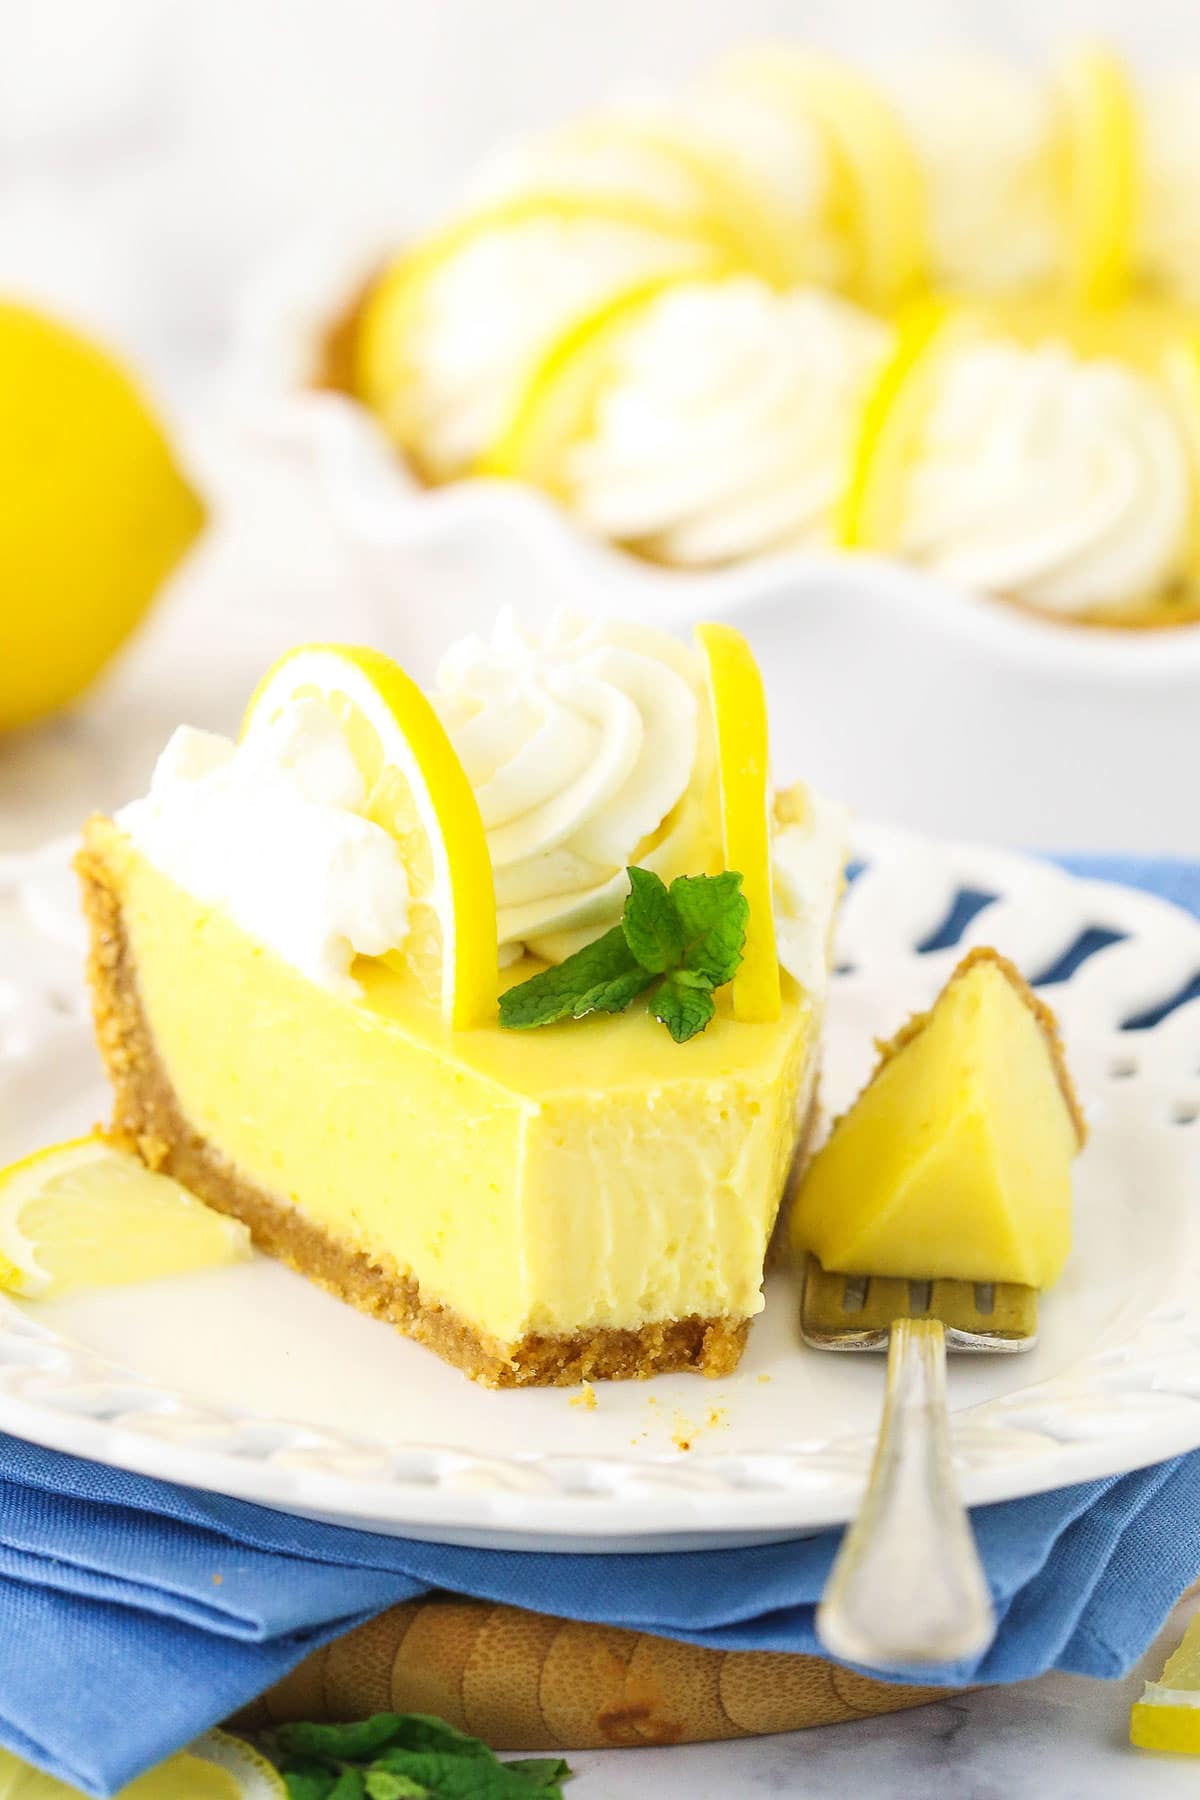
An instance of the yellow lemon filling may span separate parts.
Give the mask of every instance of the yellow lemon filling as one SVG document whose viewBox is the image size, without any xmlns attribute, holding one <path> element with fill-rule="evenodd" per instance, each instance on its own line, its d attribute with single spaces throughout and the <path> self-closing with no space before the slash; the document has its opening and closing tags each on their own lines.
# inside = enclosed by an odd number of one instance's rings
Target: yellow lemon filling
<svg viewBox="0 0 1200 1800">
<path fill-rule="evenodd" d="M 413 980 L 370 958 L 355 963 L 363 998 L 350 1002 L 308 980 L 157 871 L 111 826 L 94 825 L 90 837 L 119 890 L 124 930 L 142 1007 L 184 1118 L 238 1175 L 377 1268 L 418 1280 L 424 1304 L 439 1305 L 500 1344 L 597 1328 L 632 1328 L 686 1316 L 747 1318 L 760 1309 L 763 1259 L 796 1136 L 796 1113 L 811 1076 L 816 1023 L 809 1001 L 789 980 L 776 1022 L 744 1026 L 722 1009 L 705 1033 L 680 1049 L 644 1009 L 516 1034 L 493 1022 L 463 1033 L 450 1028 Z M 522 963 L 505 974 L 523 980 L 535 965 Z"/>
<path fill-rule="evenodd" d="M 854 1274 L 1012 1283 L 1047 1289 L 1061 1274 L 1071 1243 L 1071 1166 L 1084 1130 L 1050 1018 L 1012 968 L 993 952 L 975 952 L 957 971 L 929 1013 L 913 1021 L 885 1053 L 876 1074 L 809 1166 L 791 1217 L 791 1241 L 797 1252 L 812 1251 L 826 1269 Z"/>
</svg>

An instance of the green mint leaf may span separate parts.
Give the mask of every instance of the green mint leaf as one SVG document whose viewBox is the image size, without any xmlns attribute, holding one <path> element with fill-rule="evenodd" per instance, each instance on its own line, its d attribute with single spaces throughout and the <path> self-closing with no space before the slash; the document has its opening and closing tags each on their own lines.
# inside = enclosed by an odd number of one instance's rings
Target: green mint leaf
<svg viewBox="0 0 1200 1800">
<path fill-rule="evenodd" d="M 731 980 L 741 961 L 749 915 L 749 905 L 741 890 L 741 875 L 731 870 L 713 877 L 678 877 L 672 882 L 669 893 L 683 926 L 686 943 L 681 960 L 684 967 L 705 975 L 714 987 Z"/>
<path fill-rule="evenodd" d="M 551 967 L 505 991 L 500 998 L 500 1025 L 510 1029 L 526 1029 L 578 1017 L 592 1010 L 621 1010 L 612 1001 L 635 973 L 642 973 L 621 929 L 618 925 L 556 966 Z"/>
<path fill-rule="evenodd" d="M 749 912 L 738 872 L 675 878 L 668 889 L 655 872 L 634 866 L 627 870 L 630 886 L 621 924 L 559 964 L 507 990 L 500 999 L 500 1024 L 510 1029 L 526 1029 L 598 1012 L 622 1013 L 636 997 L 661 979 L 652 1002 L 653 1010 L 680 1043 L 702 1030 L 713 1016 L 712 991 L 732 978 L 742 959 Z"/>
<path fill-rule="evenodd" d="M 387 1713 L 374 1715 L 365 1720 L 344 1724 L 307 1723 L 301 1722 L 279 1726 L 275 1739 L 283 1751 L 303 1757 L 325 1758 L 335 1762 L 369 1762 L 382 1750 L 401 1740 L 409 1722 L 408 1716 Z"/>
<path fill-rule="evenodd" d="M 362 1770 L 350 1767 L 344 1770 L 329 1795 L 329 1800 L 366 1800 L 370 1791 Z"/>
<path fill-rule="evenodd" d="M 469 1754 L 444 1753 L 435 1751 L 411 1752 L 393 1748 L 383 1753 L 370 1772 L 370 1780 L 376 1780 L 385 1773 L 407 1778 L 419 1788 L 427 1789 L 439 1800 L 529 1800 L 530 1795 L 539 1795 L 542 1800 L 554 1800 L 554 1787 L 532 1787 L 527 1779 L 518 1772 L 511 1772 L 489 1753 L 487 1761 Z"/>
<path fill-rule="evenodd" d="M 282 1771 L 284 1783 L 290 1800 L 331 1800 L 338 1781 L 338 1770 L 316 1764 L 300 1763 L 289 1763 Z"/>
<path fill-rule="evenodd" d="M 369 1800 L 436 1800 L 436 1792 L 402 1774 L 377 1770 L 366 1773 L 364 1791 Z"/>
<path fill-rule="evenodd" d="M 294 1723 L 266 1735 L 265 1746 L 283 1763 L 283 1774 L 290 1800 L 562 1800 L 561 1783 L 571 1775 L 568 1765 L 559 1758 L 519 1759 L 503 1765 L 483 1742 L 430 1715 L 383 1714 L 347 1725 Z"/>
<path fill-rule="evenodd" d="M 656 873 L 637 867 L 627 868 L 631 891 L 625 902 L 622 925 L 626 942 L 641 967 L 656 974 L 677 966 L 682 957 L 685 945 L 683 924 L 667 889 Z"/>
<path fill-rule="evenodd" d="M 623 1012 L 635 998 L 657 979 L 656 975 L 638 968 L 591 988 L 577 1000 L 573 1016 L 579 1018 L 592 1011 L 615 1013 Z"/>
<path fill-rule="evenodd" d="M 495 1755 L 484 1742 L 459 1730 L 437 1716 L 418 1714 L 392 1715 L 396 1729 L 392 1744 L 406 1751 L 415 1752 L 434 1752 L 473 1758 L 490 1763 L 496 1763 Z"/>
<path fill-rule="evenodd" d="M 714 1015 L 715 1007 L 710 984 L 704 976 L 695 971 L 679 970 L 667 976 L 656 991 L 651 1002 L 655 1016 L 665 1025 L 676 1042 L 683 1043 L 705 1029 Z"/>
</svg>

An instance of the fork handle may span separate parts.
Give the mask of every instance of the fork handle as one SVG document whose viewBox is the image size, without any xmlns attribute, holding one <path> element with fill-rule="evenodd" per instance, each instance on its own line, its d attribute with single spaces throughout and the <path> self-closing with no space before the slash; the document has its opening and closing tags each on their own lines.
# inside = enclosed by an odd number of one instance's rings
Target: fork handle
<svg viewBox="0 0 1200 1800">
<path fill-rule="evenodd" d="M 945 1328 L 939 1319 L 897 1319 L 890 1330 L 885 1401 L 874 1461 L 860 1513 L 847 1529 L 815 1619 L 823 1647 L 838 1658 L 876 1668 L 953 1662 L 980 1654 L 995 1635 L 995 1617 L 967 1515 L 959 1496 L 951 1461 L 946 1386 Z"/>
</svg>

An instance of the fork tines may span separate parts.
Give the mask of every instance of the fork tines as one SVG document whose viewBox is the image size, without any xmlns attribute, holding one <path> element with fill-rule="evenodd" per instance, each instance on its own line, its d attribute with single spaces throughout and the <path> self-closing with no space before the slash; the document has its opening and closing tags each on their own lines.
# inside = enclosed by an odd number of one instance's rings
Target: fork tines
<svg viewBox="0 0 1200 1800">
<path fill-rule="evenodd" d="M 898 1318 L 935 1318 L 945 1324 L 949 1349 L 1026 1350 L 1037 1340 L 1037 1289 L 1010 1283 L 976 1283 L 951 1279 L 915 1280 L 891 1277 L 850 1275 L 824 1270 L 814 1257 L 809 1257 L 804 1282 L 801 1324 L 804 1340 L 823 1349 L 885 1349 L 891 1324 Z"/>
</svg>

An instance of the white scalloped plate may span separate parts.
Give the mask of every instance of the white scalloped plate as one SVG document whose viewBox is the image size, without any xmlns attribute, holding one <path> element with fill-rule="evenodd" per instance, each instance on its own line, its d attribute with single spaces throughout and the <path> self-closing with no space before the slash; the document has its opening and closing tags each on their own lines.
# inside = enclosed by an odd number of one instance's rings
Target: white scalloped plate
<svg viewBox="0 0 1200 1800">
<path fill-rule="evenodd" d="M 787 1277 L 773 1276 L 741 1370 L 722 1383 L 683 1377 L 597 1387 L 594 1407 L 564 1389 L 492 1394 L 266 1259 L 236 1269 L 40 1306 L 0 1302 L 0 1428 L 82 1456 L 343 1523 L 421 1537 L 513 1547 L 609 1550 L 679 1548 L 801 1533 L 848 1518 L 863 1487 L 881 1395 L 881 1361 L 806 1353 L 797 1341 L 795 1292 Z M 1086 929 L 1121 935 L 1052 989 L 1094 1132 L 1079 1169 L 1076 1246 L 1063 1283 L 1044 1304 L 1041 1346 L 1024 1359 L 965 1359 L 951 1364 L 955 1449 L 963 1489 L 971 1504 L 1012 1497 L 1139 1466 L 1200 1445 L 1200 997 L 1149 1029 L 1122 1029 L 1124 1022 L 1180 994 L 1200 971 L 1200 925 L 1164 902 L 1114 886 L 1082 882 L 1029 859 L 868 828 L 859 833 L 865 869 L 852 886 L 843 914 L 826 1060 L 826 1096 L 837 1107 L 864 1076 L 872 1037 L 930 998 L 967 942 L 995 943 L 1033 976 L 1048 971 Z M 0 1157 L 91 1124 L 106 1104 L 84 1016 L 76 919 L 59 845 L 34 857 L 0 862 Z M 963 891 L 997 897 L 974 917 L 958 946 L 921 952 Z"/>
</svg>

